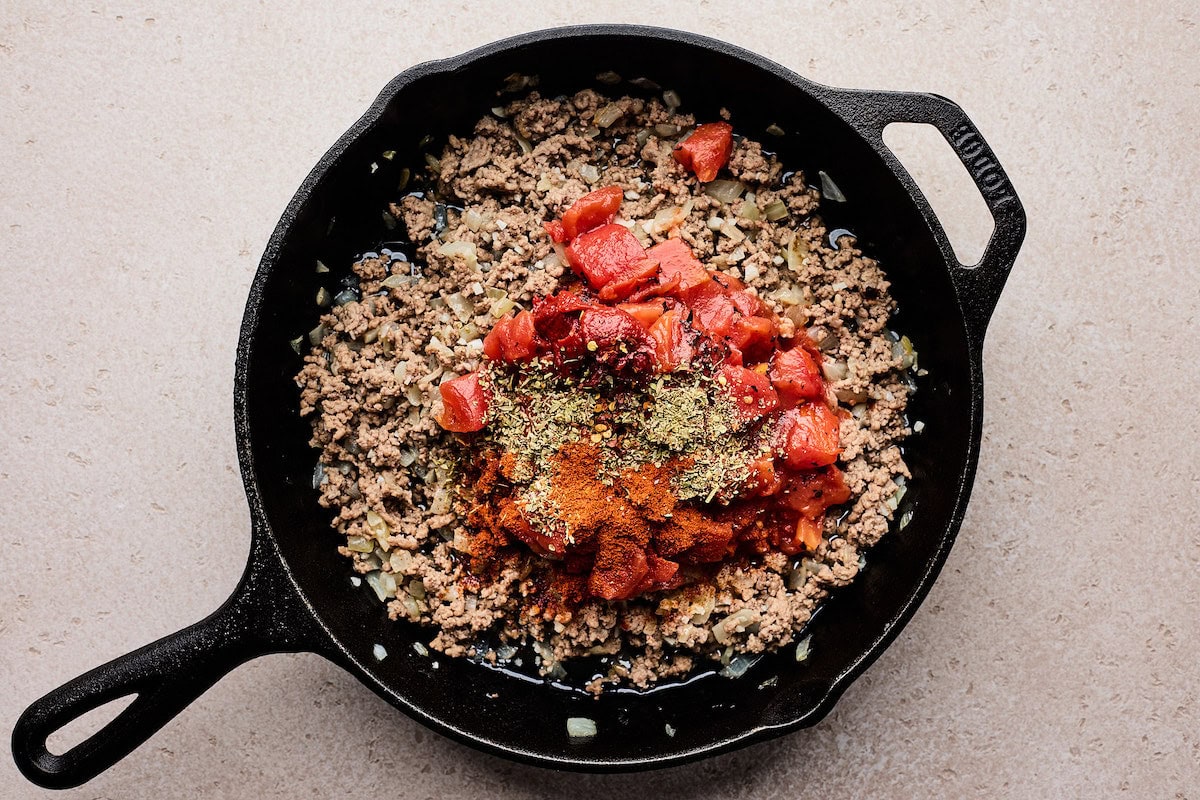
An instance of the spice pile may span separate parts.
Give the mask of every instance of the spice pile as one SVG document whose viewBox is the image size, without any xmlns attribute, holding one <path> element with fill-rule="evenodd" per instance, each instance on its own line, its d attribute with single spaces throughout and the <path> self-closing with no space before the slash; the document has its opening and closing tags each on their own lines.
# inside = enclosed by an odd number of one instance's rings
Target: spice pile
<svg viewBox="0 0 1200 800">
<path fill-rule="evenodd" d="M 532 645 L 540 671 L 561 678 L 563 661 L 590 655 L 602 660 L 591 687 L 614 681 L 644 686 L 717 658 L 735 675 L 752 655 L 789 644 L 830 589 L 854 579 L 864 551 L 886 532 L 908 475 L 897 443 L 909 432 L 903 415 L 916 354 L 887 328 L 893 306 L 883 274 L 847 235 L 831 243 L 816 212 L 820 194 L 724 122 L 698 125 L 667 92 L 667 102 L 582 92 L 568 98 L 526 97 L 496 108 L 467 139 L 452 136 L 440 155 L 427 154 L 431 181 L 393 203 L 390 213 L 417 248 L 413 263 L 398 253 L 371 254 L 354 265 L 360 292 L 339 294 L 315 331 L 297 383 L 321 454 L 316 483 L 357 570 L 397 617 L 432 627 L 431 650 L 494 662 L 530 657 L 513 645 Z"/>
</svg>

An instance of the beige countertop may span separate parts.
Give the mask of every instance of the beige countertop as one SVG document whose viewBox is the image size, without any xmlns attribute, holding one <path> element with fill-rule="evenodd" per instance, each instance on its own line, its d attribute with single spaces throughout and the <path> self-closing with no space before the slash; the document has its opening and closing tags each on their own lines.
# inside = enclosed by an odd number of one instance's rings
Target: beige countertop
<svg viewBox="0 0 1200 800">
<path fill-rule="evenodd" d="M 231 428 L 234 349 L 247 288 L 274 223 L 311 165 L 399 70 L 512 33 L 571 22 L 622 21 L 669 25 L 728 39 L 830 85 L 936 91 L 961 103 L 994 147 L 1029 211 L 1029 236 L 987 336 L 985 433 L 974 498 L 943 575 L 905 632 L 817 728 L 692 766 L 643 776 L 571 776 L 515 765 L 453 744 L 398 713 L 346 673 L 314 656 L 269 656 L 238 669 L 117 766 L 67 798 L 534 797 L 553 793 L 594 797 L 1200 797 L 1200 518 L 1200 458 L 1197 454 L 1200 156 L 1200 8 L 1194 3 L 893 2 L 630 4 L 598 0 L 372 3 L 352 12 L 321 2 L 274 10 L 243 3 L 56 4 L 10 0 L 0 16 L 0 385 L 5 409 L 0 418 L 0 728 L 7 731 L 29 701 L 81 672 L 201 618 L 220 604 L 239 578 L 248 548 L 248 517 Z M 969 228 L 974 198 L 951 193 L 939 207 L 952 236 Z M 0 797 L 43 796 L 1 757 Z"/>
</svg>

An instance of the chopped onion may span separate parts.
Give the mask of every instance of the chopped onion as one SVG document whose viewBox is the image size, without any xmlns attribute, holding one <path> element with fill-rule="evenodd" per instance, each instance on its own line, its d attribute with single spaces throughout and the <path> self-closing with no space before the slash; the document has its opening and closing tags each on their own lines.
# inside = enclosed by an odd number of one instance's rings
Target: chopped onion
<svg viewBox="0 0 1200 800">
<path fill-rule="evenodd" d="M 679 108 L 683 104 L 679 95 L 674 89 L 669 89 L 663 92 L 663 100 L 669 112 L 674 113 L 675 109 Z"/>
<path fill-rule="evenodd" d="M 786 253 L 786 258 L 789 270 L 795 272 L 800 272 L 807 257 L 810 251 L 807 241 L 802 237 L 799 231 L 794 233 L 788 245 Z"/>
<path fill-rule="evenodd" d="M 811 650 L 810 646 L 812 637 L 810 635 L 803 638 L 798 644 L 795 653 L 795 661 L 800 662 L 804 661 L 809 657 Z"/>
<path fill-rule="evenodd" d="M 323 323 L 318 325 L 308 333 L 308 338 L 311 345 L 316 346 L 320 344 L 329 331 Z"/>
<path fill-rule="evenodd" d="M 443 295 L 445 302 L 461 323 L 465 323 L 471 319 L 474 315 L 474 308 L 472 303 L 460 293 L 456 292 L 448 295 Z"/>
<path fill-rule="evenodd" d="M 819 171 L 818 174 L 820 179 L 823 195 L 827 198 L 833 201 L 842 203 L 846 202 L 847 198 L 829 175 L 823 171 Z"/>
<path fill-rule="evenodd" d="M 417 600 L 423 600 L 426 596 L 426 590 L 423 581 L 418 578 L 413 578 L 407 586 L 408 593 Z"/>
<path fill-rule="evenodd" d="M 738 214 L 741 218 L 751 221 L 757 221 L 761 219 L 761 214 L 756 204 L 746 199 L 739 207 Z"/>
<path fill-rule="evenodd" d="M 629 83 L 639 88 L 651 91 L 661 91 L 662 87 L 652 80 L 644 77 L 638 77 L 629 80 Z"/>
<path fill-rule="evenodd" d="M 325 465 L 321 462 L 317 462 L 313 472 L 312 481 L 312 486 L 314 490 L 319 489 L 327 480 Z"/>
<path fill-rule="evenodd" d="M 517 304 L 506 296 L 494 302 L 490 313 L 494 318 L 498 319 L 509 313 Z"/>
<path fill-rule="evenodd" d="M 775 136 L 781 136 L 785 135 L 785 131 L 777 124 L 773 123 L 766 128 L 766 133 Z"/>
<path fill-rule="evenodd" d="M 584 164 L 579 169 L 579 173 L 581 178 L 590 183 L 594 183 L 600 179 L 600 171 L 595 165 L 589 164 Z"/>
<path fill-rule="evenodd" d="M 487 221 L 487 217 L 473 208 L 469 208 L 463 213 L 462 220 L 472 232 L 478 232 Z"/>
<path fill-rule="evenodd" d="M 621 82 L 621 76 L 614 71 L 609 70 L 600 73 L 595 76 L 595 79 L 599 82 L 606 85 L 615 85 Z"/>
<path fill-rule="evenodd" d="M 332 296 L 325 287 L 320 287 L 317 292 L 316 297 L 317 306 L 324 307 L 329 306 L 332 301 Z"/>
<path fill-rule="evenodd" d="M 449 491 L 443 486 L 439 486 L 435 491 L 433 499 L 430 506 L 430 514 L 435 516 L 445 514 L 450 510 L 451 504 L 451 499 Z"/>
<path fill-rule="evenodd" d="M 616 122 L 624 115 L 624 111 L 621 106 L 616 103 L 610 103 L 596 111 L 593 121 L 595 125 L 601 128 L 607 128 L 611 126 Z"/>
<path fill-rule="evenodd" d="M 845 362 L 839 361 L 824 361 L 821 366 L 822 372 L 827 381 L 834 382 L 844 380 L 848 375 L 848 366 Z"/>
<path fill-rule="evenodd" d="M 397 575 L 403 575 L 407 573 L 412 569 L 413 559 L 411 553 L 405 550 L 396 549 L 389 556 L 389 564 L 392 569 L 392 574 Z"/>
<path fill-rule="evenodd" d="M 569 737 L 573 739 L 586 739 L 594 737 L 597 733 L 597 726 L 594 720 L 582 717 L 571 717 L 566 720 L 566 728 Z"/>
<path fill-rule="evenodd" d="M 734 634 L 745 630 L 761 621 L 760 613 L 751 608 L 745 607 L 731 614 L 715 624 L 712 631 L 717 642 L 723 645 L 727 645 L 731 643 Z"/>
<path fill-rule="evenodd" d="M 319 259 L 317 259 L 315 271 L 318 273 L 326 273 L 330 272 L 329 268 Z"/>
<path fill-rule="evenodd" d="M 473 271 L 478 268 L 477 250 L 474 243 L 463 241 L 455 241 L 443 244 L 436 252 L 440 255 L 452 258 L 461 258 L 466 266 Z"/>
<path fill-rule="evenodd" d="M 384 573 L 378 570 L 374 570 L 366 574 L 366 581 L 381 602 L 395 596 L 394 589 L 390 596 L 383 584 L 381 577 Z"/>
<path fill-rule="evenodd" d="M 533 152 L 533 146 L 530 140 L 518 134 L 516 137 L 519 147 L 523 155 L 527 155 Z"/>
<path fill-rule="evenodd" d="M 493 114 L 499 118 L 503 119 L 507 117 L 505 110 L 502 106 L 497 106 L 490 109 Z"/>
<path fill-rule="evenodd" d="M 719 673 L 722 677 L 731 678 L 738 678 L 745 674 L 748 669 L 762 657 L 743 654 L 739 654 L 731 658 L 729 662 Z"/>
<path fill-rule="evenodd" d="M 439 158 L 430 153 L 424 153 L 424 161 L 430 169 L 436 173 L 440 173 L 441 169 L 441 163 Z"/>
<path fill-rule="evenodd" d="M 405 393 L 407 400 L 414 406 L 421 406 L 424 402 L 424 395 L 421 389 L 416 385 L 410 385 Z"/>
<path fill-rule="evenodd" d="M 374 543 L 365 537 L 359 536 L 352 536 L 347 538 L 347 549 L 353 552 L 368 553 L 374 551 Z"/>
<path fill-rule="evenodd" d="M 373 654 L 376 660 L 383 661 L 388 655 L 386 650 L 383 645 L 376 643 L 373 647 Z"/>
<path fill-rule="evenodd" d="M 412 646 L 413 649 L 418 655 L 427 657 L 429 654 L 429 650 L 423 643 L 419 642 L 414 642 Z"/>
<path fill-rule="evenodd" d="M 921 420 L 918 420 L 913 424 L 912 429 L 914 433 L 921 433 L 925 428 L 925 422 Z"/>
<path fill-rule="evenodd" d="M 390 289 L 398 288 L 406 286 L 410 284 L 412 280 L 409 275 L 395 274 L 389 276 L 381 281 L 381 286 Z"/>
<path fill-rule="evenodd" d="M 749 264 L 744 269 L 744 279 L 747 283 L 751 283 L 759 278 L 761 273 L 759 267 L 754 264 Z"/>
<path fill-rule="evenodd" d="M 674 737 L 676 733 L 676 729 L 668 723 L 664 725 L 664 731 L 668 737 Z"/>
<path fill-rule="evenodd" d="M 289 344 L 298 356 L 301 352 L 301 347 L 303 340 L 304 336 L 302 336 L 289 340 Z"/>
<path fill-rule="evenodd" d="M 723 203 L 731 203 L 739 198 L 745 189 L 745 186 L 739 181 L 720 179 L 711 181 L 707 184 L 704 191 L 706 195 Z"/>
<path fill-rule="evenodd" d="M 913 517 L 913 509 L 910 507 L 903 512 L 899 521 L 898 530 L 902 530 L 909 525 Z"/>
<path fill-rule="evenodd" d="M 659 123 L 654 126 L 654 131 L 659 137 L 667 138 L 680 134 L 681 128 L 677 125 L 666 123 Z"/>
<path fill-rule="evenodd" d="M 778 221 L 789 215 L 788 209 L 785 203 L 780 200 L 775 200 L 766 205 L 763 211 L 767 219 L 773 222 Z"/>
</svg>

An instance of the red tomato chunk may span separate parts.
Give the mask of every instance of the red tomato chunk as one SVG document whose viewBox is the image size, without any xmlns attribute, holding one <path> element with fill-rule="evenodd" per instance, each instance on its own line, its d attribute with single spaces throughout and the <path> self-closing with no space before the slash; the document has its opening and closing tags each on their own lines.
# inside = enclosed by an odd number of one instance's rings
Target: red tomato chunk
<svg viewBox="0 0 1200 800">
<path fill-rule="evenodd" d="M 691 136 L 675 147 L 673 154 L 676 160 L 686 168 L 692 171 L 700 182 L 709 182 L 715 179 L 720 169 L 726 165 L 732 152 L 732 126 L 725 122 L 715 122 L 699 125 Z"/>
<path fill-rule="evenodd" d="M 567 239 L 573 239 L 580 234 L 612 222 L 615 217 L 623 198 L 623 190 L 617 186 L 610 186 L 592 192 L 577 200 L 564 214 L 561 223 Z"/>
<path fill-rule="evenodd" d="M 479 431 L 484 427 L 489 405 L 488 395 L 481 386 L 479 373 L 471 372 L 441 384 L 439 389 L 443 402 L 443 409 L 436 421 L 447 431 L 465 433 Z"/>
</svg>

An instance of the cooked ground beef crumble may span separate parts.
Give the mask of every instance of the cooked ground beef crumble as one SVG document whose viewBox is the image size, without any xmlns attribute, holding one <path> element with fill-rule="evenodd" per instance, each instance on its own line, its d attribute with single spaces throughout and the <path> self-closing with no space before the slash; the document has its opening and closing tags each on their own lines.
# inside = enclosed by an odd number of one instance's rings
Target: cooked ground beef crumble
<svg viewBox="0 0 1200 800">
<path fill-rule="evenodd" d="M 335 305 L 323 318 L 320 338 L 298 376 L 302 414 L 310 416 L 324 474 L 320 502 L 335 512 L 335 526 L 347 539 L 341 550 L 387 602 L 390 615 L 427 625 L 437 632 L 429 647 L 451 656 L 470 656 L 497 662 L 517 643 L 534 644 L 543 674 L 561 674 L 561 661 L 585 655 L 622 654 L 591 687 L 623 682 L 642 687 L 689 671 L 704 661 L 773 650 L 792 642 L 831 588 L 849 583 L 860 569 L 860 555 L 886 533 L 907 471 L 901 456 L 912 354 L 887 328 L 894 306 L 883 271 L 848 235 L 831 244 L 817 213 L 819 197 L 798 172 L 784 178 L 784 167 L 754 140 L 737 139 L 724 177 L 744 183 L 746 193 L 730 204 L 717 201 L 672 156 L 672 147 L 697 121 L 656 101 L 625 97 L 611 101 L 588 89 L 566 99 L 529 95 L 480 120 L 469 138 L 449 137 L 428 192 L 412 192 L 389 209 L 418 249 L 414 265 L 374 256 L 354 264 L 363 299 Z M 617 603 L 593 599 L 573 611 L 545 612 L 531 601 L 542 559 L 527 550 L 517 551 L 486 581 L 467 568 L 472 531 L 466 525 L 470 502 L 454 479 L 465 446 L 435 422 L 439 383 L 477 368 L 482 357 L 482 337 L 502 314 L 575 279 L 542 226 L 592 189 L 613 184 L 626 188 L 620 216 L 647 247 L 672 235 L 682 238 L 708 267 L 738 277 L 778 315 L 783 337 L 803 328 L 822 350 L 828 389 L 847 413 L 841 422 L 841 467 L 852 496 L 843 513 L 828 515 L 819 548 L 800 559 L 777 553 L 725 562 L 711 581 Z M 603 129 L 594 124 L 601 109 L 617 120 Z"/>
</svg>

